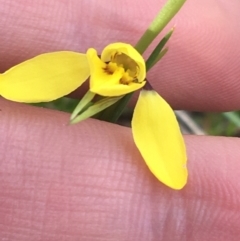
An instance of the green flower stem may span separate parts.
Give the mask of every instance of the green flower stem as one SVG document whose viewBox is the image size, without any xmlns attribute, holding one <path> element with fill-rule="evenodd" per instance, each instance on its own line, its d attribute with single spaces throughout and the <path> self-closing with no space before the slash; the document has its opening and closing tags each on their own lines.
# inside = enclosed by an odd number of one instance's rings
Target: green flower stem
<svg viewBox="0 0 240 241">
<path fill-rule="evenodd" d="M 145 32 L 138 42 L 135 47 L 138 51 L 139 53 L 143 54 L 146 49 L 169 22 L 175 15 L 180 9 L 185 2 L 187 0 L 167 0 L 169 1 L 165 4 L 156 17 L 152 22 L 149 27 Z"/>
</svg>

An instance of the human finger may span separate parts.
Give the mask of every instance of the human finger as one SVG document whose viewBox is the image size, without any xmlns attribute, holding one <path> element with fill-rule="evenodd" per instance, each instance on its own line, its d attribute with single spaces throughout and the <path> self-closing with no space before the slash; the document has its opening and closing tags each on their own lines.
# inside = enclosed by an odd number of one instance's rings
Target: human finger
<svg viewBox="0 0 240 241">
<path fill-rule="evenodd" d="M 0 138 L 0 174 L 1 178 L 0 187 L 0 229 L 1 237 L 11 240 L 36 240 L 40 238 L 44 240 L 144 240 L 181 240 L 185 239 L 198 240 L 239 240 L 240 232 L 238 224 L 239 218 L 240 196 L 239 139 L 235 138 L 197 137 L 187 135 L 186 142 L 188 155 L 189 179 L 188 183 L 184 189 L 180 191 L 171 190 L 156 180 L 151 174 L 137 150 L 133 142 L 131 129 L 91 119 L 74 126 L 66 125 L 69 116 L 65 113 L 32 107 L 1 100 Z"/>
</svg>

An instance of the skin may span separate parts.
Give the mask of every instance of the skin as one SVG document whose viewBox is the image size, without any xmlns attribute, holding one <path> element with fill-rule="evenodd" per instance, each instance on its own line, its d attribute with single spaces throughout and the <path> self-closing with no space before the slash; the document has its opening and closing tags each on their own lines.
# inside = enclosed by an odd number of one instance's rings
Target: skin
<svg viewBox="0 0 240 241">
<path fill-rule="evenodd" d="M 188 155 L 189 181 L 186 187 L 180 191 L 171 190 L 156 180 L 149 171 L 133 143 L 131 129 L 90 119 L 77 125 L 67 126 L 69 115 L 61 112 L 48 110 L 11 102 L 0 98 L 0 236 L 4 240 L 26 241 L 31 240 L 90 240 L 135 240 L 139 241 L 180 240 L 240 240 L 240 139 L 234 138 L 199 136 L 185 136 Z M 149 72 L 148 78 L 152 85 L 174 108 L 201 111 L 228 111 L 240 108 L 240 73 L 239 62 L 240 56 L 239 39 L 240 35 L 239 16 L 240 2 L 236 0 L 229 1 L 213 0 L 189 0 L 170 24 L 168 29 L 175 24 L 176 30 L 169 44 L 170 51 L 158 65 Z M 110 42 L 124 41 L 134 44 L 165 1 L 148 0 L 147 4 L 143 1 L 114 1 L 113 5 L 109 1 L 47 0 L 38 1 L 22 0 L 0 0 L 0 72 L 24 60 L 44 52 L 60 50 L 70 50 L 84 52 L 89 47 L 96 47 L 99 51 Z M 79 98 L 81 91 L 74 94 Z"/>
</svg>

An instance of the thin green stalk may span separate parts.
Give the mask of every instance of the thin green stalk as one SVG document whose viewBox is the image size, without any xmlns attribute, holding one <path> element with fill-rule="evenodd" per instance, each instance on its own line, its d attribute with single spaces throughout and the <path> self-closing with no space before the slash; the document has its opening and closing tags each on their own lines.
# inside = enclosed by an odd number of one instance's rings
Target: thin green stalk
<svg viewBox="0 0 240 241">
<path fill-rule="evenodd" d="M 149 27 L 145 32 L 138 42 L 135 47 L 138 51 L 138 52 L 142 54 L 163 29 L 175 15 L 180 9 L 185 2 L 187 0 L 168 0 L 167 2 L 160 11 L 156 17 L 152 22 Z"/>
</svg>

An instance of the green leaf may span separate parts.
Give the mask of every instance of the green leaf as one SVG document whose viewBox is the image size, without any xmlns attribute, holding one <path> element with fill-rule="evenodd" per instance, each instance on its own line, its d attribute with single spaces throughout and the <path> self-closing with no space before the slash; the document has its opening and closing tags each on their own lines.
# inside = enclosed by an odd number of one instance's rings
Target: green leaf
<svg viewBox="0 0 240 241">
<path fill-rule="evenodd" d="M 107 108 L 115 103 L 120 100 L 123 96 L 120 96 L 116 97 L 108 97 L 100 100 L 95 103 L 86 109 L 81 113 L 73 119 L 71 119 L 70 123 L 73 124 L 74 124 L 86 119 L 95 115 L 101 111 Z"/>
<path fill-rule="evenodd" d="M 166 48 L 163 50 L 162 50 L 172 35 L 174 28 L 172 28 L 164 37 L 159 43 L 149 57 L 146 62 L 146 67 L 147 71 L 163 57 L 166 53 L 168 49 Z"/>
<path fill-rule="evenodd" d="M 91 102 L 95 95 L 95 93 L 93 93 L 90 91 L 88 91 L 80 101 L 79 103 L 74 110 L 70 118 L 70 120 L 72 120 L 80 113 L 84 111 L 84 109 L 85 109 L 91 105 Z"/>
<path fill-rule="evenodd" d="M 97 119 L 107 121 L 112 123 L 116 123 L 119 118 L 123 112 L 133 93 L 129 93 L 129 94 L 124 95 L 120 100 L 111 106 L 100 113 L 97 117 Z"/>
<path fill-rule="evenodd" d="M 162 57 L 167 53 L 168 49 L 169 48 L 166 48 L 162 50 L 156 57 L 157 58 L 152 61 L 154 62 L 146 63 L 146 68 L 148 72 Z"/>
</svg>

